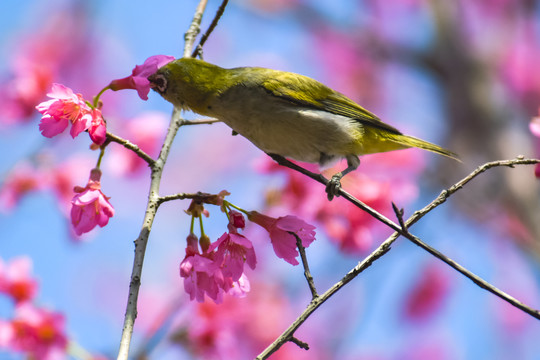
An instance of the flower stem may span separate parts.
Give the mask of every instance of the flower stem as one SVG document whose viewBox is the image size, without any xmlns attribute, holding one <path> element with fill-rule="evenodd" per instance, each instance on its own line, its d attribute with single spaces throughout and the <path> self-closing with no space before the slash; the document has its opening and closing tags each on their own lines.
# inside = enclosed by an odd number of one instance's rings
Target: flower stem
<svg viewBox="0 0 540 360">
<path fill-rule="evenodd" d="M 200 226 L 201 237 L 203 237 L 205 235 L 204 230 L 203 221 L 202 216 L 199 216 L 199 220 Z"/>
<path fill-rule="evenodd" d="M 110 89 L 110 85 L 109 85 L 105 87 L 94 97 L 92 106 L 93 108 L 97 108 L 99 103 L 99 100 L 101 96 L 105 91 Z"/>
<path fill-rule="evenodd" d="M 101 147 L 100 150 L 100 152 L 96 166 L 96 169 L 100 169 L 101 163 L 102 160 L 105 152 L 105 147 Z"/>
<path fill-rule="evenodd" d="M 244 214 L 248 215 L 249 212 L 248 211 L 237 206 L 225 200 L 224 199 L 224 204 L 227 206 L 233 207 L 235 209 L 239 211 L 244 213 Z"/>
<path fill-rule="evenodd" d="M 195 216 L 192 216 L 191 220 L 190 229 L 190 233 L 193 234 L 194 232 L 194 226 Z"/>
</svg>

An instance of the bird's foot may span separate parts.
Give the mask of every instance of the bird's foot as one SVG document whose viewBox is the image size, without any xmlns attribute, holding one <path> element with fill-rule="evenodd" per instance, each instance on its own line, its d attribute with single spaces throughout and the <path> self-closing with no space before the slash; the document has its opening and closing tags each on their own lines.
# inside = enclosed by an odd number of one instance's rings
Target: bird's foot
<svg viewBox="0 0 540 360">
<path fill-rule="evenodd" d="M 326 188 L 327 197 L 329 201 L 332 201 L 335 196 L 339 196 L 339 191 L 341 187 L 341 183 L 340 181 L 342 177 L 342 173 L 339 173 L 332 176 L 327 185 Z"/>
</svg>

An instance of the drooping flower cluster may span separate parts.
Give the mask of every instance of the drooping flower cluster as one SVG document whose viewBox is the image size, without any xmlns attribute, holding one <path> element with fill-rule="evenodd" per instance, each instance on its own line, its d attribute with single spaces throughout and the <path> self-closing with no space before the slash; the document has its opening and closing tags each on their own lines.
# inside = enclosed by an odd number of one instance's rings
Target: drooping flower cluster
<svg viewBox="0 0 540 360">
<path fill-rule="evenodd" d="M 190 299 L 204 302 L 206 295 L 218 303 L 222 302 L 224 293 L 241 297 L 250 291 L 250 284 L 244 270 L 245 264 L 254 270 L 257 262 L 253 243 L 238 231 L 245 228 L 246 224 L 244 215 L 230 207 L 234 206 L 223 199 L 229 192 L 223 191 L 218 195 L 207 195 L 206 203 L 220 206 L 228 214 L 228 231 L 212 243 L 201 227 L 201 235 L 199 239 L 193 232 L 193 226 L 187 238 L 186 254 L 180 265 L 180 275 L 184 280 L 184 289 L 190 295 Z M 308 247 L 315 239 L 315 227 L 293 216 L 274 218 L 253 211 L 249 212 L 237 208 L 247 214 L 249 220 L 265 228 L 269 233 L 274 250 L 277 256 L 294 265 L 298 265 L 297 236 L 304 247 Z M 201 215 L 209 216 L 208 211 L 203 207 L 202 202 L 193 200 L 186 212 L 194 218 L 201 219 Z"/>
<path fill-rule="evenodd" d="M 74 138 L 84 131 L 88 131 L 93 142 L 98 145 L 102 145 L 106 139 L 106 125 L 100 110 L 89 106 L 83 98 L 81 94 L 75 94 L 72 89 L 60 84 L 53 84 L 51 92 L 47 95 L 51 100 L 40 103 L 36 108 L 43 116 L 39 126 L 40 130 L 45 137 L 53 137 L 61 133 L 71 124 L 70 134 Z"/>
<path fill-rule="evenodd" d="M 238 229 L 243 228 L 245 223 L 241 214 L 234 211 L 230 211 L 229 233 L 225 233 L 215 242 L 207 247 L 207 240 L 201 235 L 201 244 L 202 252 L 199 251 L 199 240 L 192 232 L 187 238 L 186 255 L 180 265 L 180 276 L 184 278 L 184 289 L 190 295 L 190 299 L 204 302 L 204 295 L 206 294 L 217 303 L 221 303 L 225 292 L 238 296 L 242 296 L 249 292 L 250 286 L 248 278 L 244 275 L 244 265 L 246 264 L 253 270 L 256 265 L 256 257 L 251 241 L 238 233 Z"/>
<path fill-rule="evenodd" d="M 13 316 L 9 319 L 0 319 L 0 349 L 25 353 L 32 359 L 41 360 L 50 360 L 64 358 L 67 346 L 64 317 L 59 313 L 37 307 L 32 303 L 37 291 L 37 281 L 31 277 L 31 270 L 32 264 L 30 258 L 23 257 L 14 259 L 8 263 L 4 263 L 0 258 L 0 294 L 6 295 L 11 298 L 14 304 Z"/>
</svg>

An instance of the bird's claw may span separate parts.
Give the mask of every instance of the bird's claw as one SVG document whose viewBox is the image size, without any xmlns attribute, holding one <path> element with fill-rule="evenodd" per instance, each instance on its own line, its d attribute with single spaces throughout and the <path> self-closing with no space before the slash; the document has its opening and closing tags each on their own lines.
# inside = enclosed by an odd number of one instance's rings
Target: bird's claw
<svg viewBox="0 0 540 360">
<path fill-rule="evenodd" d="M 332 201 L 335 196 L 339 196 L 339 191 L 341 187 L 341 183 L 340 181 L 342 177 L 338 174 L 337 174 L 333 176 L 332 177 L 327 184 L 326 189 L 327 197 L 329 201 Z"/>
</svg>

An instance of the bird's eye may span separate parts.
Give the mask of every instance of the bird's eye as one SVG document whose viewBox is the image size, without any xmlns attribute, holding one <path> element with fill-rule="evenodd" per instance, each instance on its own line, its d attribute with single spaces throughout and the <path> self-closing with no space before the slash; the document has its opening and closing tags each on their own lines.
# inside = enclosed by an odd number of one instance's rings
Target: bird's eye
<svg viewBox="0 0 540 360">
<path fill-rule="evenodd" d="M 156 74 L 152 75 L 148 78 L 151 83 L 153 89 L 157 91 L 161 94 L 165 93 L 167 89 L 167 80 L 164 75 L 160 74 Z"/>
</svg>

